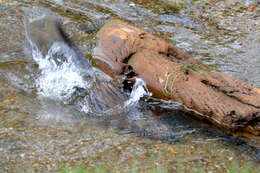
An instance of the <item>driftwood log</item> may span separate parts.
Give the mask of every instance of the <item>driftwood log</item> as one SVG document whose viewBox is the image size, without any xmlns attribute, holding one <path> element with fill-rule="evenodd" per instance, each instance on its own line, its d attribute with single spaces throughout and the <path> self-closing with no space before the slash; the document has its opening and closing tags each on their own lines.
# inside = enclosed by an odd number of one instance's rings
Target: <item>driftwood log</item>
<svg viewBox="0 0 260 173">
<path fill-rule="evenodd" d="M 109 75 L 114 78 L 124 75 L 130 82 L 135 77 L 141 78 L 145 81 L 150 92 L 152 92 L 154 97 L 165 99 L 170 99 L 175 102 L 179 102 L 189 109 L 196 110 L 191 113 L 200 118 L 208 120 L 218 126 L 226 129 L 233 134 L 242 137 L 250 137 L 250 140 L 254 139 L 254 145 L 259 147 L 260 141 L 260 91 L 229 76 L 220 72 L 210 69 L 199 61 L 192 58 L 187 53 L 163 40 L 135 27 L 118 20 L 112 20 L 103 27 L 97 34 L 97 45 L 93 52 L 93 60 L 96 66 Z"/>
</svg>

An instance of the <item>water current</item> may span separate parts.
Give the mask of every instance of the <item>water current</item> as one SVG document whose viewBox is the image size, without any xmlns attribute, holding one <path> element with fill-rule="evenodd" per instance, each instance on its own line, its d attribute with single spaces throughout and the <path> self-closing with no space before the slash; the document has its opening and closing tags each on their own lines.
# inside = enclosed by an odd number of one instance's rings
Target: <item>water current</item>
<svg viewBox="0 0 260 173">
<path fill-rule="evenodd" d="M 228 135 L 219 129 L 206 122 L 202 122 L 178 110 L 181 105 L 152 98 L 143 80 L 138 78 L 131 92 L 123 91 L 117 83 L 98 69 L 92 66 L 86 56 L 90 56 L 95 45 L 95 35 L 99 28 L 111 18 L 119 18 L 157 35 L 182 48 L 196 58 L 201 60 L 210 66 L 230 75 L 255 87 L 260 87 L 259 72 L 260 63 L 259 58 L 260 34 L 259 11 L 249 11 L 255 1 L 225 1 L 217 2 L 217 6 L 213 6 L 202 1 L 184 1 L 180 3 L 174 1 L 118 0 L 91 0 L 87 1 L 75 0 L 66 1 L 60 0 L 40 1 L 0 0 L 0 169 L 4 172 L 51 172 L 59 169 L 65 165 L 83 164 L 89 167 L 105 164 L 112 172 L 119 169 L 130 172 L 132 165 L 136 165 L 141 172 L 149 172 L 152 162 L 167 168 L 171 171 L 189 172 L 189 170 L 209 172 L 226 172 L 234 163 L 242 167 L 246 164 L 250 164 L 255 170 L 259 169 L 259 152 L 255 148 L 236 138 Z M 57 25 L 61 25 L 71 41 L 66 40 L 57 29 Z"/>
</svg>

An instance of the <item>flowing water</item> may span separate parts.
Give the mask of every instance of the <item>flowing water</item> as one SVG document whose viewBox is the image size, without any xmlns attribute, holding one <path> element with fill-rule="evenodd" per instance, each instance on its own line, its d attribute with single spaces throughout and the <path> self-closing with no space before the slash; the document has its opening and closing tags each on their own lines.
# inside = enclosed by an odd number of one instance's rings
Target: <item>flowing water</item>
<svg viewBox="0 0 260 173">
<path fill-rule="evenodd" d="M 142 172 L 149 172 L 153 163 L 168 168 L 170 172 L 226 172 L 232 164 L 237 164 L 241 167 L 246 164 L 250 164 L 255 170 L 260 169 L 259 164 L 260 156 L 259 151 L 236 138 L 228 135 L 207 123 L 194 119 L 177 110 L 180 105 L 157 100 L 147 101 L 151 94 L 146 91 L 144 82 L 139 78 L 130 94 L 119 89 L 114 81 L 100 71 L 90 66 L 88 60 L 84 56 L 90 56 L 95 43 L 95 35 L 99 28 L 111 18 L 119 18 L 157 35 L 182 48 L 195 58 L 201 60 L 213 68 L 228 74 L 255 87 L 260 87 L 260 21 L 260 9 L 250 10 L 255 1 L 228 0 L 219 2 L 214 6 L 199 0 L 195 1 L 155 0 L 71 0 L 67 1 L 59 0 L 36 1 L 18 0 L 0 0 L 0 172 L 52 172 L 59 169 L 65 165 L 81 164 L 90 167 L 100 165 L 106 165 L 112 172 L 119 169 L 125 172 L 130 172 L 134 164 Z M 57 33 L 53 25 L 58 17 L 69 36 L 78 46 L 65 44 L 64 40 Z"/>
</svg>

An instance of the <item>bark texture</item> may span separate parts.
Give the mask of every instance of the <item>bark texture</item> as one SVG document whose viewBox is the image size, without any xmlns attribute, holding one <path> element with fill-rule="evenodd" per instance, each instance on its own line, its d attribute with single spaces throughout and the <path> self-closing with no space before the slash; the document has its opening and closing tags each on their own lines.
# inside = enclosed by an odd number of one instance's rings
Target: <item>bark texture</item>
<svg viewBox="0 0 260 173">
<path fill-rule="evenodd" d="M 118 20 L 112 20 L 103 27 L 99 32 L 97 36 L 97 45 L 93 53 L 93 59 L 97 67 L 112 77 L 116 78 L 117 76 L 124 75 L 130 80 L 136 76 L 142 78 L 147 84 L 149 91 L 152 92 L 154 97 L 165 99 L 170 99 L 175 102 L 178 102 L 184 105 L 189 109 L 195 110 L 192 114 L 200 118 L 206 119 L 218 125 L 227 129 L 240 136 L 248 136 L 253 135 L 259 145 L 260 125 L 260 92 L 256 89 L 229 76 L 220 72 L 210 69 L 199 61 L 192 58 L 187 53 L 163 40 L 135 27 Z"/>
</svg>

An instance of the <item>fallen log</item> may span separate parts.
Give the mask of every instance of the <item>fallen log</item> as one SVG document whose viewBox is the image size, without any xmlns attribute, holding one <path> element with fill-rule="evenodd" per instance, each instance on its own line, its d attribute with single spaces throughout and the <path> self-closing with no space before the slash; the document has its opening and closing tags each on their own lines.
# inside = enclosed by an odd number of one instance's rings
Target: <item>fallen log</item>
<svg viewBox="0 0 260 173">
<path fill-rule="evenodd" d="M 141 77 L 147 84 L 149 91 L 153 93 L 153 97 L 174 101 L 183 104 L 186 108 L 194 110 L 192 114 L 202 119 L 206 119 L 220 127 L 224 128 L 239 136 L 246 136 L 256 140 L 256 143 L 259 147 L 260 141 L 260 92 L 256 89 L 229 76 L 220 72 L 210 69 L 199 61 L 194 59 L 182 50 L 147 32 L 118 20 L 112 20 L 103 27 L 97 34 L 97 45 L 93 51 L 93 60 L 96 66 L 113 78 L 120 76 L 126 76 L 126 80 L 133 81 L 133 77 Z"/>
</svg>

